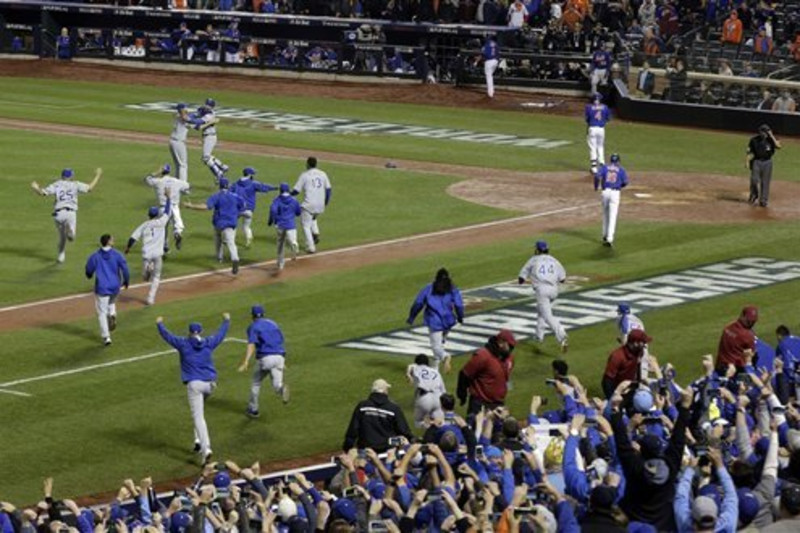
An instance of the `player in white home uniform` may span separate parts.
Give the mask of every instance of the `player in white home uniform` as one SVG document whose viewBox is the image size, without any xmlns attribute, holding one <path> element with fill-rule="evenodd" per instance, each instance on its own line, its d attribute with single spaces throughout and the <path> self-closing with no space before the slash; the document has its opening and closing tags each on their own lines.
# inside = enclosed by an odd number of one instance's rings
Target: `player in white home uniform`
<svg viewBox="0 0 800 533">
<path fill-rule="evenodd" d="M 71 168 L 64 168 L 61 174 L 61 178 L 42 189 L 36 181 L 31 182 L 31 188 L 41 196 L 55 196 L 54 208 L 52 213 L 59 236 L 57 263 L 63 263 L 65 259 L 66 241 L 74 241 L 76 236 L 77 224 L 78 197 L 79 193 L 87 193 L 94 189 L 102 175 L 102 169 L 98 168 L 92 182 L 88 184 L 72 180 L 74 173 Z"/>
<path fill-rule="evenodd" d="M 620 303 L 617 310 L 618 314 L 617 318 L 615 322 L 618 330 L 618 336 L 617 341 L 623 345 L 627 343 L 627 338 L 631 331 L 636 330 L 646 331 L 643 321 L 631 312 L 630 304 L 624 303 Z M 650 366 L 649 354 L 647 344 L 644 347 L 644 355 L 641 359 L 640 378 L 643 380 L 647 378 L 649 372 L 653 370 Z"/>
<path fill-rule="evenodd" d="M 179 103 L 176 107 L 177 112 L 174 119 L 174 123 L 169 145 L 175 168 L 177 177 L 183 181 L 188 181 L 188 156 L 187 152 L 186 141 L 188 130 L 192 123 L 189 117 L 189 112 L 185 103 Z M 173 204 L 174 208 L 178 204 Z"/>
<path fill-rule="evenodd" d="M 522 268 L 518 277 L 518 284 L 522 284 L 531 279 L 536 299 L 538 320 L 537 325 L 536 336 L 539 342 L 543 342 L 545 322 L 554 333 L 561 347 L 562 352 L 567 352 L 567 334 L 560 322 L 552 313 L 552 303 L 557 298 L 559 291 L 559 285 L 565 281 L 566 277 L 565 269 L 558 260 L 549 254 L 549 248 L 546 241 L 537 241 L 535 253 Z"/>
<path fill-rule="evenodd" d="M 426 418 L 431 420 L 443 418 L 440 399 L 441 395 L 447 393 L 440 373 L 434 368 L 430 366 L 430 359 L 427 355 L 421 354 L 415 358 L 415 362 L 407 367 L 406 375 L 410 383 L 415 387 L 414 418 L 416 427 L 423 427 Z"/>
<path fill-rule="evenodd" d="M 146 305 L 153 305 L 160 281 L 162 271 L 166 232 L 166 227 L 170 220 L 170 210 L 172 206 L 170 198 L 170 189 L 166 189 L 167 200 L 164 209 L 154 206 L 150 207 L 148 213 L 149 220 L 143 223 L 136 228 L 129 239 L 124 252 L 126 256 L 137 241 L 142 241 L 143 279 L 150 282 L 150 287 L 146 301 Z"/>
<path fill-rule="evenodd" d="M 301 219 L 301 223 L 305 238 L 307 253 L 315 253 L 319 238 L 320 232 L 317 219 L 324 211 L 330 200 L 332 192 L 331 184 L 327 175 L 324 171 L 317 169 L 317 159 L 311 156 L 307 160 L 307 170 L 300 175 L 291 193 L 293 197 L 302 192 L 303 196 Z"/>
<path fill-rule="evenodd" d="M 171 202 L 171 210 L 170 219 L 173 225 L 173 232 L 176 248 L 180 251 L 182 240 L 182 234 L 185 228 L 182 218 L 180 207 L 180 199 L 181 195 L 190 189 L 190 184 L 186 181 L 177 178 L 170 175 L 171 169 L 170 164 L 165 164 L 161 169 L 145 177 L 145 183 L 154 189 L 159 207 L 166 211 L 165 207 L 168 197 Z M 163 240 L 164 250 L 168 252 L 168 246 L 166 240 Z M 167 225 L 163 230 L 167 231 Z"/>
<path fill-rule="evenodd" d="M 195 127 L 202 132 L 203 144 L 202 161 L 208 166 L 215 178 L 215 183 L 218 183 L 219 179 L 230 169 L 212 154 L 217 142 L 217 133 L 216 126 L 219 121 L 214 110 L 216 103 L 214 99 L 207 98 L 204 105 L 197 112 L 199 122 Z"/>
</svg>

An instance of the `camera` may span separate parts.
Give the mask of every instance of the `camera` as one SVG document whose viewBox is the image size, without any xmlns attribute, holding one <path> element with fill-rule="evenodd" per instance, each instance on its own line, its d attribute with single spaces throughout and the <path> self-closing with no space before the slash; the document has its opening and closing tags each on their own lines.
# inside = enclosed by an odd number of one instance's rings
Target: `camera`
<svg viewBox="0 0 800 533">
<path fill-rule="evenodd" d="M 475 457 L 478 459 L 485 459 L 484 449 L 483 445 L 479 444 L 475 446 Z"/>
<path fill-rule="evenodd" d="M 698 458 L 703 457 L 704 457 L 708 455 L 709 447 L 706 445 L 698 445 L 694 447 L 694 450 L 695 454 Z"/>
<path fill-rule="evenodd" d="M 388 442 L 390 447 L 399 447 L 403 445 L 403 438 L 401 437 L 389 437 Z"/>
<path fill-rule="evenodd" d="M 455 413 L 451 411 L 447 411 L 446 413 L 445 411 L 444 417 L 445 421 L 451 421 L 455 419 Z"/>
<path fill-rule="evenodd" d="M 364 449 L 358 449 L 357 452 L 357 457 L 360 459 L 366 459 L 367 457 L 366 450 Z"/>
<path fill-rule="evenodd" d="M 533 507 L 513 507 L 513 513 L 515 517 L 520 517 L 530 515 L 537 515 L 537 509 Z"/>
<path fill-rule="evenodd" d="M 361 494 L 359 490 L 355 487 L 350 486 L 352 487 L 347 487 L 343 490 L 343 494 L 344 498 L 346 498 L 351 499 L 360 497 Z"/>
</svg>

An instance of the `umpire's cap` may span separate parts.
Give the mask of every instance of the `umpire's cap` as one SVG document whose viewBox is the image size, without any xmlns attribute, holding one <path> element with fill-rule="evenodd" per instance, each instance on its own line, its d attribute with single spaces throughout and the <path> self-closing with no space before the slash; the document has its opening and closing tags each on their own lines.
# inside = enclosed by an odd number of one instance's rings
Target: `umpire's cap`
<svg viewBox="0 0 800 533">
<path fill-rule="evenodd" d="M 549 249 L 548 243 L 544 240 L 540 240 L 535 243 L 535 249 L 540 252 L 547 252 Z"/>
<path fill-rule="evenodd" d="M 253 317 L 263 317 L 265 313 L 263 306 L 259 305 L 253 305 L 251 309 L 251 313 Z"/>
<path fill-rule="evenodd" d="M 610 162 L 613 163 L 617 163 L 620 161 L 620 157 L 618 153 L 612 153 L 610 157 Z"/>
<path fill-rule="evenodd" d="M 620 303 L 617 309 L 619 314 L 628 314 L 631 312 L 630 305 L 626 303 Z"/>
<path fill-rule="evenodd" d="M 61 177 L 65 179 L 69 179 L 73 177 L 74 173 L 72 169 L 70 168 L 64 168 L 61 173 Z"/>
<path fill-rule="evenodd" d="M 205 105 L 212 108 L 216 106 L 216 101 L 212 98 L 207 98 L 205 102 Z"/>
<path fill-rule="evenodd" d="M 189 333 L 192 334 L 199 333 L 203 331 L 202 325 L 197 322 L 193 322 L 189 324 Z"/>
<path fill-rule="evenodd" d="M 246 176 L 251 176 L 256 174 L 257 173 L 255 169 L 252 167 L 245 167 L 243 170 L 243 174 Z"/>
</svg>

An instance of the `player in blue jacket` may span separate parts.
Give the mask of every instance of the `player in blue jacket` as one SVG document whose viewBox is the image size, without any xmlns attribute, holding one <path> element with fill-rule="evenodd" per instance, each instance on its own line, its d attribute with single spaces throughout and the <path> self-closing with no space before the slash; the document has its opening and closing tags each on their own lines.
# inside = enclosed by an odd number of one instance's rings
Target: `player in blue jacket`
<svg viewBox="0 0 800 533">
<path fill-rule="evenodd" d="M 590 152 L 590 170 L 594 176 L 600 166 L 605 164 L 604 153 L 605 129 L 606 124 L 610 121 L 610 115 L 609 108 L 603 103 L 601 94 L 594 94 L 592 98 L 592 103 L 586 105 L 585 110 L 585 119 L 587 126 L 587 142 Z"/>
<path fill-rule="evenodd" d="M 612 63 L 612 58 L 610 53 L 603 48 L 601 44 L 593 53 L 590 65 L 591 77 L 591 90 L 593 94 L 598 94 L 598 85 L 604 85 L 607 83 L 609 71 Z"/>
<path fill-rule="evenodd" d="M 201 454 L 203 464 L 207 463 L 212 454 L 208 429 L 204 416 L 204 400 L 211 395 L 216 387 L 217 373 L 213 360 L 213 352 L 224 340 L 230 326 L 230 317 L 229 313 L 223 313 L 223 321 L 219 329 L 211 336 L 205 338 L 201 336 L 203 329 L 201 324 L 194 322 L 189 325 L 189 337 L 179 337 L 171 333 L 163 324 L 163 317 L 159 316 L 156 320 L 158 332 L 167 343 L 178 351 L 181 370 L 181 380 L 187 387 L 188 400 L 194 424 L 194 451 Z"/>
<path fill-rule="evenodd" d="M 783 373 L 796 390 L 800 390 L 800 337 L 792 335 L 788 327 L 784 325 L 779 325 L 776 330 L 776 334 L 778 342 L 776 349 L 776 357 L 783 361 L 784 367 Z"/>
<path fill-rule="evenodd" d="M 488 37 L 481 51 L 484 64 L 484 71 L 487 88 L 487 95 L 490 99 L 494 97 L 494 74 L 498 66 L 499 60 L 499 48 L 496 42 L 491 38 Z"/>
<path fill-rule="evenodd" d="M 243 199 L 229 190 L 229 180 L 223 177 L 219 181 L 219 191 L 208 198 L 206 204 L 196 204 L 189 202 L 184 203 L 185 207 L 196 210 L 213 210 L 212 222 L 215 230 L 215 250 L 218 261 L 223 262 L 223 242 L 228 249 L 232 263 L 232 273 L 237 275 L 239 268 L 239 259 L 238 250 L 235 242 L 237 223 L 240 212 L 245 209 L 245 203 Z"/>
<path fill-rule="evenodd" d="M 450 371 L 450 357 L 444 349 L 444 345 L 447 335 L 456 323 L 463 323 L 464 309 L 461 293 L 458 288 L 454 286 L 448 272 L 444 267 L 437 271 L 434 282 L 424 287 L 418 294 L 409 312 L 407 323 L 412 326 L 417 315 L 424 309 L 424 324 L 429 328 L 429 338 L 434 357 L 434 368 L 438 369 L 440 363 L 444 364 L 445 373 Z"/>
<path fill-rule="evenodd" d="M 101 248 L 89 256 L 85 268 L 85 274 L 88 280 L 95 276 L 95 305 L 99 323 L 101 336 L 105 347 L 112 343 L 110 334 L 116 327 L 116 309 L 115 302 L 122 285 L 127 289 L 129 285 L 130 275 L 127 263 L 123 255 L 113 248 L 113 237 L 109 234 L 103 234 L 100 239 Z"/>
<path fill-rule="evenodd" d="M 257 204 L 257 193 L 265 193 L 278 189 L 272 185 L 261 183 L 253 178 L 258 173 L 253 167 L 246 167 L 243 171 L 243 176 L 231 186 L 231 191 L 242 198 L 245 203 L 245 208 L 239 215 L 242 219 L 242 229 L 245 235 L 245 247 L 248 248 L 252 245 L 253 235 L 251 227 L 253 215 Z"/>
<path fill-rule="evenodd" d="M 287 241 L 292 252 L 292 260 L 296 261 L 299 245 L 298 247 L 296 224 L 296 217 L 300 216 L 302 211 L 300 204 L 291 194 L 288 183 L 280 183 L 280 194 L 272 201 L 268 222 L 268 226 L 276 225 L 277 234 L 277 262 L 278 272 L 284 268 L 285 260 L 285 245 Z"/>
<path fill-rule="evenodd" d="M 249 401 L 246 413 L 250 418 L 257 418 L 259 414 L 259 398 L 262 381 L 269 375 L 271 378 L 274 391 L 281 396 L 284 404 L 289 403 L 289 388 L 284 382 L 285 354 L 284 337 L 278 324 L 272 320 L 264 318 L 264 308 L 260 305 L 256 305 L 251 308 L 252 323 L 247 330 L 248 343 L 244 360 L 238 368 L 239 372 L 243 372 L 248 369 L 249 363 L 254 354 L 257 362 L 252 381 Z"/>
<path fill-rule="evenodd" d="M 603 245 L 609 247 L 613 245 L 620 200 L 620 191 L 628 185 L 628 177 L 626 171 L 620 164 L 620 157 L 617 153 L 610 155 L 610 164 L 602 166 L 594 178 L 594 191 L 600 190 L 603 213 Z"/>
</svg>

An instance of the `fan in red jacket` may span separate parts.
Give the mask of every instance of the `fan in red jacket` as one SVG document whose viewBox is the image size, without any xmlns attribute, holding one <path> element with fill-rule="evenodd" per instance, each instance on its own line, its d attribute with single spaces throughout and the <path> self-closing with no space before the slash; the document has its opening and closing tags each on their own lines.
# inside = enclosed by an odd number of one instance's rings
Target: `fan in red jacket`
<svg viewBox="0 0 800 533">
<path fill-rule="evenodd" d="M 503 405 L 508 389 L 508 384 L 514 363 L 512 352 L 516 343 L 513 333 L 509 330 L 503 329 L 496 335 L 489 338 L 485 346 L 475 352 L 460 372 L 458 378 L 457 395 L 462 406 L 467 402 L 467 392 L 469 392 L 469 400 L 468 413 L 477 414 L 483 405 L 491 409 Z"/>
<path fill-rule="evenodd" d="M 745 365 L 745 351 L 749 350 L 755 354 L 755 335 L 752 329 L 758 319 L 758 309 L 754 306 L 745 306 L 738 319 L 725 327 L 722 333 L 719 344 L 716 364 L 717 368 L 724 368 L 731 364 L 741 370 Z"/>
</svg>

